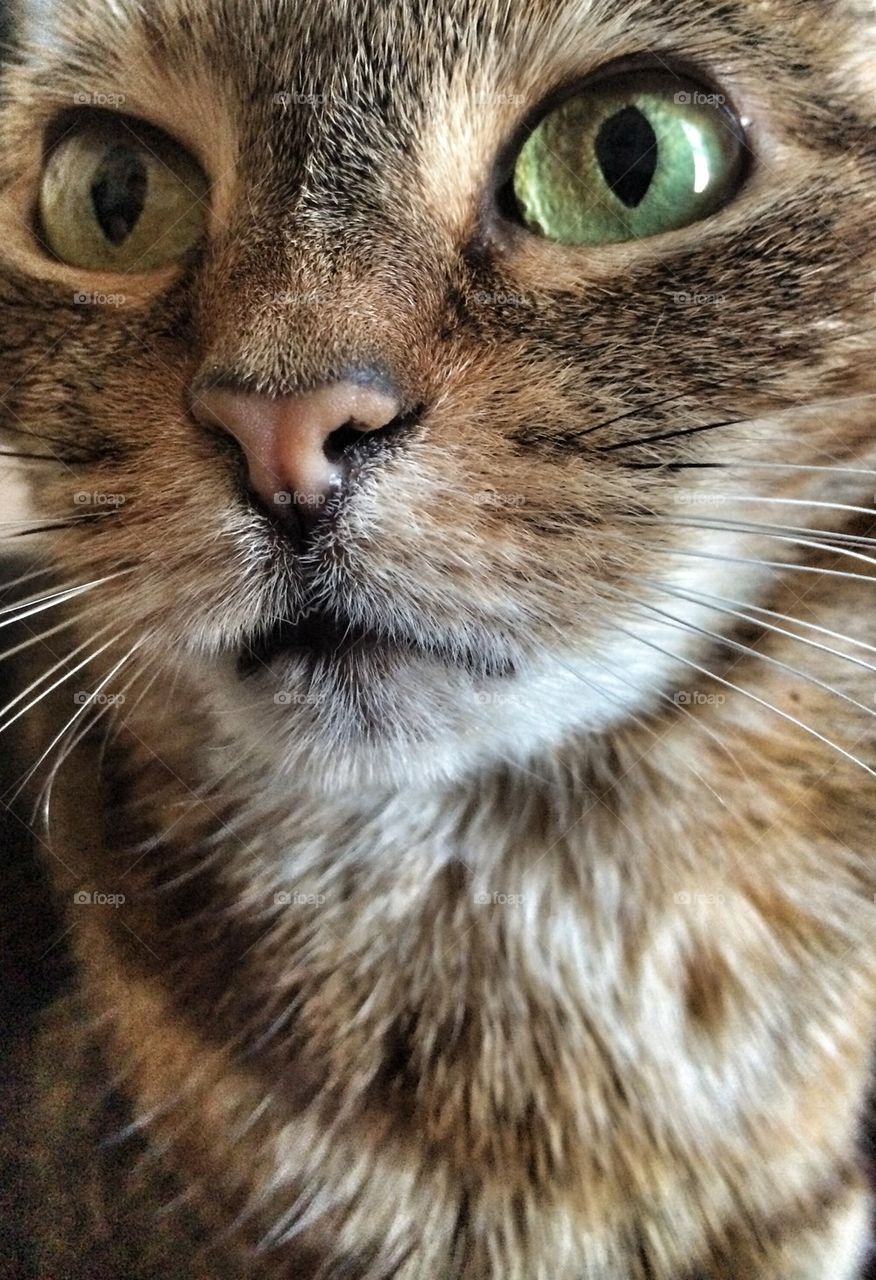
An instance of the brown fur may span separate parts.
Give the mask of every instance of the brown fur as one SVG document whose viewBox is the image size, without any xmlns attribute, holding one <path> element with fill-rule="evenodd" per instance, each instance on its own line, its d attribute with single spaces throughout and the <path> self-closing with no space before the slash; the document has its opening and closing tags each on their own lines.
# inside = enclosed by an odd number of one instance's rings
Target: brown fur
<svg viewBox="0 0 876 1280">
<path fill-rule="evenodd" d="M 491 0 L 231 6 L 95 1 L 19 7 L 0 114 L 3 423 L 12 447 L 43 442 L 65 465 L 34 465 L 32 499 L 42 521 L 69 521 L 47 538 L 45 556 L 72 583 L 125 572 L 74 600 L 80 637 L 115 638 L 87 675 L 128 696 L 52 777 L 47 841 L 59 896 L 69 911 L 78 990 L 62 1036 L 83 1035 L 132 1114 L 146 1154 L 185 1203 L 155 1228 L 191 1248 L 190 1274 L 373 1280 L 848 1280 L 859 1274 L 868 1206 L 855 1151 L 868 1078 L 876 986 L 872 937 L 873 683 L 871 640 L 876 175 L 872 13 L 849 4 L 754 0 L 504 4 Z M 751 172 L 737 199 L 705 223 L 636 244 L 572 250 L 533 237 L 489 213 L 489 173 L 521 118 L 559 85 L 644 49 L 725 88 L 750 123 Z M 45 127 L 82 90 L 124 93 L 126 107 L 189 146 L 213 181 L 209 243 L 188 268 L 120 282 L 47 261 L 29 229 Z M 217 381 L 277 394 L 316 385 L 356 364 L 385 368 L 420 420 L 391 455 L 365 455 L 351 499 L 316 551 L 302 558 L 244 495 L 237 453 L 193 422 L 189 400 Z M 234 658 L 259 628 L 323 603 L 396 640 L 394 648 L 353 651 L 314 671 L 297 660 L 241 680 Z M 89 1274 L 89 1245 L 34 1227 L 43 1280 Z M 124 504 L 73 521 L 79 491 L 124 495 Z M 743 617 L 678 602 L 676 589 L 727 596 Z M 73 305 L 79 288 L 127 294 L 119 309 Z M 76 905 L 79 890 L 125 894 L 121 908 Z M 167 1275 L 168 1260 L 141 1256 L 143 1276 Z M 719 296 L 721 303 L 677 303 L 676 294 Z M 320 100 L 278 107 L 281 91 Z"/>
</svg>

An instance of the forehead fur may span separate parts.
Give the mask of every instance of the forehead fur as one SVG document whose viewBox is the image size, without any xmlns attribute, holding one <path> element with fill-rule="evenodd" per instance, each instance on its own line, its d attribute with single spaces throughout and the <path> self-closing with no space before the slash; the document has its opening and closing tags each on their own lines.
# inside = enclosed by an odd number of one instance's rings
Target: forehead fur
<svg viewBox="0 0 876 1280">
<path fill-rule="evenodd" d="M 83 81 L 123 95 L 128 108 L 153 114 L 192 104 L 183 86 L 204 76 L 211 82 L 213 106 L 244 114 L 236 129 L 251 138 L 267 133 L 279 157 L 300 153 L 301 141 L 313 136 L 313 107 L 318 107 L 319 136 L 332 139 L 335 159 L 363 146 L 362 135 L 349 127 L 364 112 L 383 124 L 385 144 L 399 149 L 453 98 L 481 103 L 475 119 L 482 124 L 531 106 L 534 98 L 613 59 L 635 54 L 651 55 L 658 64 L 677 56 L 743 80 L 768 73 L 777 88 L 770 106 L 788 121 L 801 121 L 824 143 L 837 136 L 824 128 L 823 107 L 845 101 L 845 114 L 873 119 L 872 93 L 847 74 L 861 41 L 862 26 L 876 17 L 869 0 L 848 0 L 802 5 L 793 0 L 695 0 L 544 0 L 524 5 L 501 0 L 427 0 L 276 3 L 262 0 L 243 6 L 170 0 L 146 7 L 124 0 L 13 0 L 14 30 L 34 68 L 50 67 L 58 97 L 82 90 Z M 184 95 L 178 105 L 166 100 L 175 91 Z"/>
</svg>

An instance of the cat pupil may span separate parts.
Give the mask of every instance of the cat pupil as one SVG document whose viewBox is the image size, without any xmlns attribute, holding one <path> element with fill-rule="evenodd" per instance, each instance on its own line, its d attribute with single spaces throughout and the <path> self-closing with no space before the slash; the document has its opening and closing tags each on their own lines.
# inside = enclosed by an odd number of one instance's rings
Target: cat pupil
<svg viewBox="0 0 876 1280">
<path fill-rule="evenodd" d="M 648 192 L 658 163 L 658 143 L 656 133 L 647 118 L 637 107 L 627 106 L 605 121 L 600 129 L 595 142 L 596 157 L 607 183 L 617 197 L 629 208 L 637 207 Z"/>
<path fill-rule="evenodd" d="M 122 243 L 133 229 L 142 213 L 145 202 L 147 186 L 147 172 L 142 157 L 130 148 L 120 145 L 111 149 L 104 159 L 91 186 L 91 195 L 95 216 L 106 238 L 114 245 Z"/>
</svg>

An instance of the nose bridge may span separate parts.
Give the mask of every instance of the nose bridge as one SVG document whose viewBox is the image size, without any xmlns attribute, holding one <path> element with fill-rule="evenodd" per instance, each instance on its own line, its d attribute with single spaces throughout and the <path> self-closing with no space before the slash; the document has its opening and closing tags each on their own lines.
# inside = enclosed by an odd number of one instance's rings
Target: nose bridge
<svg viewBox="0 0 876 1280">
<path fill-rule="evenodd" d="M 416 381 L 427 369 L 435 316 L 434 298 L 442 294 L 448 259 L 439 244 L 442 221 L 423 189 L 418 141 L 444 74 L 444 58 L 412 38 L 398 67 L 395 40 L 405 28 L 413 38 L 419 23 L 403 8 L 373 6 L 375 29 L 364 28 L 346 5 L 291 6 L 283 24 L 298 31 L 281 76 L 244 114 L 234 192 L 224 211 L 223 230 L 200 266 L 196 286 L 197 330 L 204 354 L 196 379 L 226 373 L 280 395 L 344 377 L 347 370 L 372 365 L 386 366 L 412 399 L 418 399 Z M 422 61 L 428 65 L 421 80 L 413 70 Z"/>
<path fill-rule="evenodd" d="M 262 228 L 257 239 L 231 235 L 209 265 L 199 300 L 198 330 L 204 341 L 202 358 L 190 384 L 193 417 L 234 437 L 244 453 L 250 489 L 276 513 L 278 504 L 293 504 L 295 517 L 316 514 L 359 468 L 352 462 L 363 454 L 350 443 L 393 424 L 406 427 L 418 408 L 432 401 L 439 378 L 435 360 L 434 318 L 425 253 L 418 256 L 401 236 L 373 229 L 369 236 L 335 237 L 296 219 L 294 228 Z"/>
<path fill-rule="evenodd" d="M 408 230 L 383 224 L 332 235 L 325 227 L 283 217 L 282 208 L 256 228 L 261 212 L 257 208 L 232 230 L 201 273 L 195 307 L 201 358 L 192 380 L 196 388 L 223 376 L 282 395 L 345 379 L 349 371 L 373 367 L 388 369 L 395 384 L 412 400 L 428 398 L 424 381 L 434 369 L 434 335 L 439 301 L 444 295 L 444 270 L 426 244 L 418 246 Z"/>
</svg>

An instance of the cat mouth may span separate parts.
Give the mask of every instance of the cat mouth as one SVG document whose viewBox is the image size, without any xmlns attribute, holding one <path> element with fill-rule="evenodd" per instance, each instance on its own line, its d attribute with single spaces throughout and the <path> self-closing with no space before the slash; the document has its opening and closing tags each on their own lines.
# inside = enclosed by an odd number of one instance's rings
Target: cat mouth
<svg viewBox="0 0 876 1280">
<path fill-rule="evenodd" d="M 386 635 L 342 619 L 320 609 L 294 621 L 282 619 L 254 635 L 244 646 L 238 660 L 238 669 L 242 675 L 250 674 L 284 657 L 304 656 L 314 660 L 342 663 L 356 653 L 391 652 L 405 647 Z"/>
<path fill-rule="evenodd" d="M 304 659 L 313 667 L 331 667 L 351 673 L 359 666 L 378 664 L 384 671 L 393 659 L 413 658 L 430 659 L 451 667 L 463 668 L 480 677 L 510 677 L 516 672 L 512 658 L 488 657 L 472 648 L 461 651 L 434 640 L 427 644 L 397 633 L 364 626 L 325 610 L 315 610 L 296 620 L 282 619 L 256 633 L 243 646 L 236 661 L 240 676 L 252 675 L 270 668 L 284 659 Z"/>
</svg>

